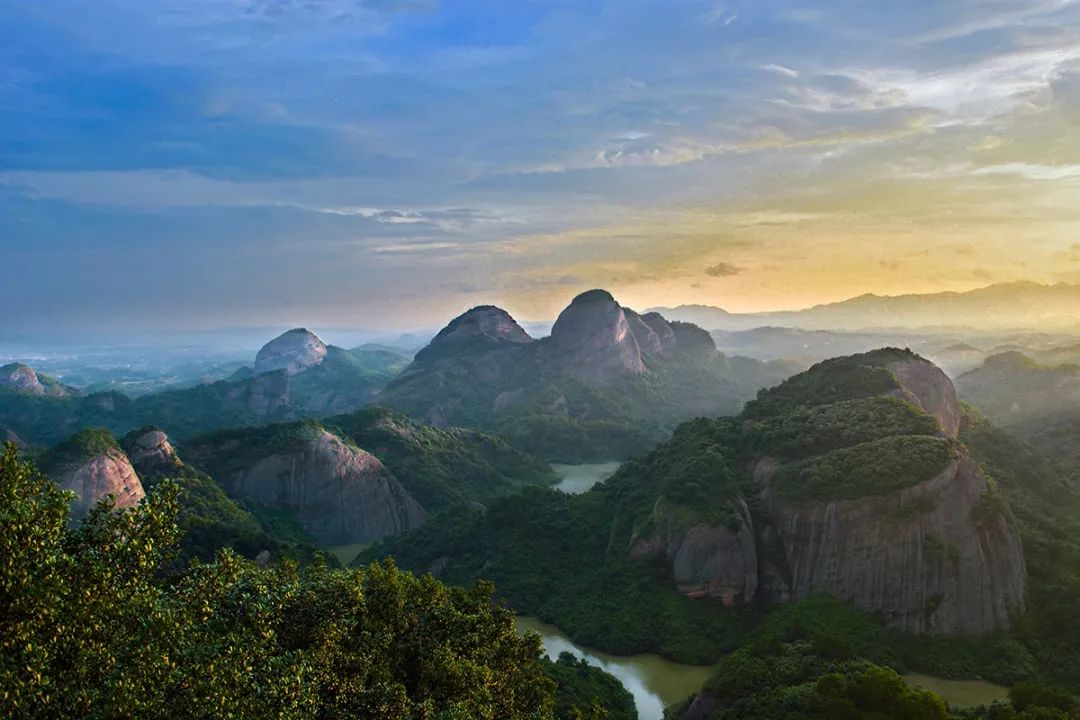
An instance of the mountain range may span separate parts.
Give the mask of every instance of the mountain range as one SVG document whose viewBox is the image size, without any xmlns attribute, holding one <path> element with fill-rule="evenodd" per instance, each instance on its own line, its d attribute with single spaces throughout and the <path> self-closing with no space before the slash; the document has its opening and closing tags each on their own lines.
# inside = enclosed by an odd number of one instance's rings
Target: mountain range
<svg viewBox="0 0 1080 720">
<path fill-rule="evenodd" d="M 720 308 L 706 305 L 685 305 L 669 308 L 660 307 L 652 309 L 670 319 L 694 323 L 711 330 L 745 330 L 766 326 L 792 327 L 808 330 L 859 330 L 888 328 L 927 329 L 931 328 L 952 329 L 960 328 L 998 330 L 1005 328 L 1046 329 L 1075 331 L 1080 329 L 1080 285 L 1061 283 L 1046 285 L 1031 281 L 997 284 L 965 292 L 947 292 L 890 296 L 867 294 L 839 302 L 819 305 L 802 310 L 754 313 L 731 313 Z"/>
<path fill-rule="evenodd" d="M 305 328 L 290 330 L 266 344 L 255 357 L 254 364 L 235 371 L 230 378 L 188 388 L 152 393 L 133 398 L 117 391 L 86 393 L 39 374 L 25 364 L 7 365 L 0 373 L 0 428 L 9 428 L 30 444 L 53 445 L 84 427 L 105 427 L 119 435 L 147 425 L 159 426 L 181 442 L 214 429 L 325 416 L 353 411 L 368 403 L 408 362 L 407 357 L 388 349 L 363 347 L 350 350 L 327 344 Z"/>
<path fill-rule="evenodd" d="M 742 633 L 747 610 L 805 602 L 822 593 L 882 618 L 887 625 L 905 632 L 970 636 L 1008 629 L 1025 608 L 1028 576 L 1021 537 L 1009 503 L 960 434 L 965 420 L 951 381 L 939 368 L 909 351 L 891 349 L 826 361 L 760 394 L 737 418 L 697 419 L 681 425 L 670 440 L 624 466 L 613 477 L 580 496 L 536 489 L 492 503 L 485 512 L 444 514 L 367 552 L 368 559 L 391 555 L 407 567 L 463 584 L 479 576 L 494 580 L 514 608 L 555 623 L 582 643 L 621 653 L 657 651 L 697 662 L 712 660 Z"/>
<path fill-rule="evenodd" d="M 700 327 L 686 322 L 669 322 L 658 313 L 639 314 L 621 305 L 605 290 L 592 290 L 575 297 L 559 316 L 548 337 L 534 339 L 505 310 L 492 306 L 477 306 L 450 322 L 379 395 L 377 401 L 434 425 L 454 424 L 497 432 L 521 448 L 563 462 L 625 458 L 663 437 L 680 421 L 700 415 L 733 414 L 760 389 L 778 381 L 795 370 L 791 363 L 771 363 L 720 354 L 712 337 Z"/>
</svg>

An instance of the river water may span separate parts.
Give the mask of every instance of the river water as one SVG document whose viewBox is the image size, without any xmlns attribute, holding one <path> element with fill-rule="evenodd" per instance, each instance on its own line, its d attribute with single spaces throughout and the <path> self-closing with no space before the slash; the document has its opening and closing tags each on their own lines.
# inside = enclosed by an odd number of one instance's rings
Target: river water
<svg viewBox="0 0 1080 720">
<path fill-rule="evenodd" d="M 568 465 L 562 464 L 552 464 L 552 468 L 562 479 L 554 488 L 570 494 L 579 494 L 587 491 L 597 483 L 609 478 L 618 470 L 622 463 L 618 461 L 600 463 Z"/>
<path fill-rule="evenodd" d="M 679 664 L 654 655 L 615 656 L 578 646 L 556 627 L 533 617 L 517 617 L 517 626 L 519 633 L 534 631 L 541 635 L 545 651 L 550 658 L 555 659 L 564 651 L 584 659 L 618 678 L 635 699 L 640 720 L 662 720 L 663 708 L 680 701 L 700 690 L 712 672 L 712 667 Z M 988 705 L 995 701 L 1007 699 L 1007 689 L 984 681 L 970 680 L 948 680 L 915 673 L 903 676 L 909 685 L 932 691 L 940 695 L 954 708 Z"/>
<path fill-rule="evenodd" d="M 711 667 L 685 665 L 669 661 L 655 655 L 615 656 L 579 647 L 568 639 L 558 628 L 531 617 L 518 617 L 517 621 L 518 631 L 522 633 L 531 630 L 541 635 L 546 653 L 555 660 L 561 652 L 568 652 L 617 677 L 634 697 L 640 720 L 661 720 L 664 707 L 684 699 L 700 690 L 711 672 Z"/>
<path fill-rule="evenodd" d="M 953 707 L 972 707 L 980 705 L 988 705 L 997 700 L 1003 701 L 1007 699 L 1007 688 L 983 681 L 969 680 L 948 680 L 915 673 L 904 675 L 905 681 L 910 685 L 934 692 L 941 696 Z"/>
</svg>

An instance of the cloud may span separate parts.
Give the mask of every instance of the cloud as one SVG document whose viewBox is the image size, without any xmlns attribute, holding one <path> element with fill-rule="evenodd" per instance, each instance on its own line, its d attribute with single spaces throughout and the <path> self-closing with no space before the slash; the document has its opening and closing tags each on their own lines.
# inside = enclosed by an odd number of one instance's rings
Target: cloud
<svg viewBox="0 0 1080 720">
<path fill-rule="evenodd" d="M 704 272 L 707 276 L 714 277 L 729 277 L 737 275 L 742 272 L 743 269 L 731 263 L 722 261 L 705 268 Z"/>
<path fill-rule="evenodd" d="M 800 75 L 799 71 L 779 64 L 770 63 L 757 66 L 762 70 L 774 73 L 791 78 L 798 78 Z"/>
</svg>

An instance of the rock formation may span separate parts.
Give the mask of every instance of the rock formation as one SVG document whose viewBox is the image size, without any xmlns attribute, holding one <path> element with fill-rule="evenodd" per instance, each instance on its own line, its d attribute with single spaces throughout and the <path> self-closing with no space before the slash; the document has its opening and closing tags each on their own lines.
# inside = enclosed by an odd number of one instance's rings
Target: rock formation
<svg viewBox="0 0 1080 720">
<path fill-rule="evenodd" d="M 127 456 L 136 468 L 157 471 L 173 467 L 178 467 L 181 463 L 167 435 L 158 428 L 147 428 L 130 434 L 126 439 L 124 443 Z"/>
<path fill-rule="evenodd" d="M 486 351 L 503 347 L 527 344 L 534 341 L 506 310 L 491 306 L 478 306 L 455 318 L 423 349 L 416 356 L 418 360 L 434 360 L 445 356 L 463 352 L 469 353 Z"/>
<path fill-rule="evenodd" d="M 641 318 L 655 334 L 663 350 L 669 350 L 675 343 L 675 335 L 671 325 L 660 313 L 654 312 L 650 312 L 640 316 Z"/>
<path fill-rule="evenodd" d="M 623 311 L 630 331 L 636 341 L 641 352 L 648 356 L 655 356 L 661 354 L 663 350 L 663 343 L 655 331 L 644 319 L 641 315 L 630 309 L 624 307 Z"/>
<path fill-rule="evenodd" d="M 437 426 L 456 425 L 496 431 L 522 448 L 558 460 L 606 459 L 630 455 L 666 436 L 678 422 L 697 416 L 732 414 L 761 388 L 785 377 L 790 373 L 746 358 L 738 370 L 718 351 L 707 332 L 683 323 L 677 329 L 656 313 L 643 316 L 619 305 L 607 291 L 593 290 L 578 295 L 559 315 L 549 337 L 533 340 L 506 311 L 490 306 L 477 307 L 454 319 L 378 396 L 377 402 Z"/>
<path fill-rule="evenodd" d="M 82 518 L 98 501 L 110 494 L 115 497 L 115 508 L 126 508 L 134 506 L 146 495 L 140 480 L 126 455 L 119 448 L 112 448 L 79 462 L 69 465 L 54 475 L 59 487 L 75 492 L 76 496 L 71 508 L 72 519 Z"/>
<path fill-rule="evenodd" d="M 302 371 L 320 364 L 327 354 L 327 346 L 315 334 L 304 328 L 298 328 L 286 332 L 264 345 L 256 357 L 254 370 L 256 375 L 283 369 L 290 375 L 294 375 Z"/>
<path fill-rule="evenodd" d="M 746 604 L 754 600 L 758 587 L 758 558 L 752 517 L 744 501 L 740 499 L 737 503 L 740 520 L 737 528 L 701 523 L 681 528 L 674 526 L 655 531 L 649 538 L 632 538 L 630 556 L 634 558 L 662 555 L 668 562 L 679 592 L 695 598 L 702 597 L 719 598 L 727 607 Z"/>
<path fill-rule="evenodd" d="M 577 296 L 559 316 L 552 329 L 551 340 L 557 360 L 567 372 L 582 379 L 603 384 L 628 373 L 642 373 L 645 369 L 640 349 L 623 309 L 607 291 L 591 290 Z M 637 327 L 648 327 L 642 322 Z"/>
<path fill-rule="evenodd" d="M 1019 532 L 1007 505 L 964 446 L 956 442 L 961 414 L 951 380 L 933 364 L 907 351 L 885 350 L 826 362 L 766 393 L 739 427 L 745 435 L 738 445 L 757 449 L 734 464 L 747 462 L 749 483 L 714 487 L 711 498 L 726 496 L 734 523 L 706 522 L 705 512 L 694 506 L 656 511 L 669 502 L 663 493 L 651 510 L 648 537 L 631 536 L 631 557 L 664 556 L 680 591 L 692 597 L 719 597 L 729 604 L 802 600 L 815 593 L 827 593 L 864 610 L 880 613 L 890 625 L 915 633 L 978 634 L 1006 628 L 1025 605 L 1026 566 Z M 681 482 L 706 483 L 705 477 L 680 470 L 697 462 L 712 473 L 719 458 L 739 458 L 734 447 L 707 444 L 684 428 L 641 474 L 664 487 L 673 466 Z M 878 441 L 895 444 L 909 454 L 947 447 L 941 461 L 912 462 L 909 470 L 897 470 L 898 458 L 884 457 L 881 469 L 844 465 L 845 456 L 871 464 L 878 460 Z M 810 481 L 797 469 L 810 464 L 814 479 L 827 472 L 833 484 L 809 490 L 799 484 Z M 755 493 L 756 516 L 751 517 L 743 492 Z"/>
<path fill-rule="evenodd" d="M 27 394 L 41 396 L 64 397 L 75 393 L 74 389 L 64 385 L 54 379 L 44 375 L 40 375 L 30 366 L 20 363 L 12 363 L 0 367 L 0 389 L 6 389 Z"/>
<path fill-rule="evenodd" d="M 33 369 L 25 364 L 14 363 L 0 367 L 0 387 L 37 395 L 45 395 L 45 390 Z"/>
<path fill-rule="evenodd" d="M 279 446 L 272 445 L 252 454 L 252 449 L 227 446 L 193 448 L 191 454 L 196 463 L 201 459 L 230 495 L 268 506 L 290 511 L 303 528 L 317 541 L 324 544 L 371 542 L 419 525 L 427 514 L 377 458 L 325 430 L 312 428 L 301 441 Z"/>
</svg>

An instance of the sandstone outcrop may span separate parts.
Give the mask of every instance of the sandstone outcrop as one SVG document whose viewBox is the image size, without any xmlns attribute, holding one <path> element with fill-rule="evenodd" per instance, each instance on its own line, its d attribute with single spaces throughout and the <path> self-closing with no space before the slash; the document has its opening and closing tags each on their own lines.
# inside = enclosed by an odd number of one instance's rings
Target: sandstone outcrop
<svg viewBox="0 0 1080 720">
<path fill-rule="evenodd" d="M 290 511 L 303 528 L 317 541 L 324 544 L 338 544 L 372 542 L 417 526 L 427 517 L 425 511 L 378 459 L 325 430 L 317 430 L 304 440 L 289 447 L 269 447 L 246 460 L 237 468 L 208 467 L 230 495 L 247 499 L 256 503 Z M 229 447 L 195 449 L 193 457 L 197 458 L 208 450 L 227 459 L 231 452 Z"/>
<path fill-rule="evenodd" d="M 139 478 L 126 455 L 116 447 L 62 469 L 56 476 L 57 485 L 63 489 L 72 491 L 77 495 L 71 506 L 72 519 L 82 518 L 98 501 L 110 494 L 115 497 L 115 508 L 126 508 L 134 506 L 145 497 L 145 491 Z"/>
<path fill-rule="evenodd" d="M 660 343 L 662 350 L 668 350 L 676 343 L 675 335 L 671 325 L 660 313 L 654 312 L 650 312 L 640 316 L 641 319 L 652 329 Z"/>
<path fill-rule="evenodd" d="M 756 479 L 761 484 L 769 518 L 779 532 L 790 577 L 790 597 L 797 602 L 816 592 L 825 592 L 865 610 L 880 612 L 890 625 L 916 633 L 978 634 L 1006 628 L 1025 605 L 1026 569 L 1020 536 L 1010 514 L 1000 504 L 976 463 L 961 449 L 954 460 L 935 478 L 893 494 L 848 501 L 811 502 L 790 504 L 777 500 L 769 490 L 773 465 L 766 460 L 758 465 Z"/>
<path fill-rule="evenodd" d="M 956 438 L 960 428 L 960 413 L 956 390 L 952 382 L 944 372 L 932 363 L 922 358 L 912 358 L 886 364 L 886 368 L 896 376 L 902 386 L 894 395 L 903 399 L 911 401 L 937 420 L 943 432 L 947 437 Z"/>
<path fill-rule="evenodd" d="M 592 290 L 578 295 L 559 315 L 548 337 L 533 340 L 507 312 L 492 306 L 476 307 L 451 321 L 378 396 L 376 402 L 437 426 L 454 425 L 496 431 L 522 448 L 550 459 L 568 461 L 601 460 L 635 454 L 663 438 L 680 422 L 695 417 L 733 414 L 761 388 L 781 380 L 791 372 L 746 358 L 738 369 L 717 350 L 707 332 L 683 323 L 677 330 L 656 312 L 644 316 L 622 306 L 605 290 Z"/>
<path fill-rule="evenodd" d="M 661 354 L 663 350 L 663 344 L 656 332 L 644 319 L 641 315 L 630 309 L 624 307 L 623 311 L 630 331 L 636 340 L 640 350 L 647 356 L 653 356 Z"/>
<path fill-rule="evenodd" d="M 167 435 L 158 428 L 148 428 L 128 435 L 124 443 L 125 451 L 133 466 L 141 470 L 163 471 L 171 467 L 178 467 L 181 463 Z"/>
<path fill-rule="evenodd" d="M 668 527 L 655 532 L 648 538 L 632 538 L 630 556 L 634 558 L 661 555 L 668 561 L 673 579 L 679 591 L 690 597 L 704 597 L 719 598 L 727 607 L 745 604 L 754 600 L 758 587 L 758 559 L 752 517 L 744 501 L 739 498 L 737 505 L 739 519 L 738 528 L 700 523 L 681 529 Z"/>
<path fill-rule="evenodd" d="M 257 375 L 279 370 L 283 370 L 291 376 L 322 363 L 327 353 L 327 346 L 315 334 L 304 328 L 298 328 L 286 332 L 264 345 L 256 357 L 254 371 Z"/>
<path fill-rule="evenodd" d="M 0 367 L 0 389 L 6 389 L 21 393 L 40 396 L 63 397 L 78 393 L 74 389 L 64 385 L 54 379 L 44 375 L 40 375 L 31 367 L 22 363 L 11 363 Z"/>
<path fill-rule="evenodd" d="M 471 309 L 453 320 L 423 349 L 416 356 L 418 360 L 433 360 L 448 355 L 464 352 L 468 353 L 485 351 L 508 346 L 521 345 L 535 342 L 507 311 L 493 306 L 479 306 Z"/>
<path fill-rule="evenodd" d="M 558 363 L 570 374 L 585 380 L 603 384 L 623 375 L 645 372 L 640 346 L 632 333 L 623 309 L 607 291 L 591 290 L 577 296 L 556 320 L 551 333 L 551 343 Z"/>
<path fill-rule="evenodd" d="M 863 610 L 880 613 L 889 625 L 911 632 L 958 635 L 981 634 L 1007 628 L 1025 607 L 1027 572 L 1020 534 L 1007 504 L 965 446 L 956 441 L 962 417 L 952 382 L 938 367 L 910 352 L 890 349 L 824 362 L 772 391 L 737 426 L 743 437 L 731 446 L 711 438 L 732 436 L 733 427 L 714 437 L 687 427 L 642 475 L 676 497 L 687 495 L 671 482 L 701 484 L 709 477 L 730 478 L 730 473 L 746 472 L 745 481 L 714 486 L 711 497 L 690 489 L 688 497 L 726 498 L 737 522 L 724 525 L 702 523 L 707 514 L 690 505 L 658 515 L 655 506 L 645 527 L 653 528 L 646 538 L 631 537 L 631 557 L 664 556 L 678 589 L 686 595 L 718 597 L 728 604 L 797 601 L 824 592 Z M 717 462 L 736 464 L 717 470 Z"/>
<path fill-rule="evenodd" d="M 15 363 L 0 367 L 0 387 L 37 395 L 45 395 L 45 388 L 40 382 L 35 371 L 30 367 L 23 364 Z"/>
</svg>

